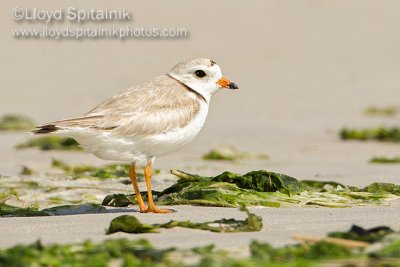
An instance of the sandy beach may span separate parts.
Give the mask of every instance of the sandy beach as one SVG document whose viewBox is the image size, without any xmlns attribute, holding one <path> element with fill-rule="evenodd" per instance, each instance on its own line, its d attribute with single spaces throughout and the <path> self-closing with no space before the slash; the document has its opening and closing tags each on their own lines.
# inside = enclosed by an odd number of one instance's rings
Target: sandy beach
<svg viewBox="0 0 400 267">
<path fill-rule="evenodd" d="M 368 161 L 375 156 L 400 156 L 399 143 L 348 141 L 339 140 L 339 132 L 344 127 L 399 126 L 400 116 L 386 117 L 365 116 L 364 110 L 371 106 L 400 106 L 400 85 L 398 74 L 400 67 L 400 18 L 398 14 L 400 3 L 396 1 L 254 1 L 251 5 L 239 2 L 206 0 L 195 7 L 192 3 L 180 1 L 158 2 L 98 1 L 94 3 L 73 1 L 58 3 L 51 1 L 9 1 L 0 3 L 1 16 L 0 33 L 2 37 L 0 85 L 0 114 L 25 114 L 39 123 L 81 115 L 103 100 L 124 89 L 165 73 L 180 60 L 198 57 L 211 57 L 221 66 L 225 75 L 240 86 L 240 90 L 219 92 L 213 99 L 205 126 L 195 141 L 179 151 L 156 160 L 155 167 L 162 172 L 154 177 L 155 190 L 162 190 L 176 180 L 168 172 L 171 168 L 204 175 L 216 175 L 227 170 L 239 173 L 263 169 L 286 174 L 300 179 L 333 181 L 362 187 L 375 182 L 400 183 L 400 164 L 372 164 Z M 370 205 L 359 207 L 339 209 L 317 207 L 299 208 L 277 208 L 251 207 L 252 211 L 263 218 L 264 227 L 261 233 L 218 234 L 196 230 L 180 229 L 165 230 L 158 234 L 140 234 L 162 248 L 172 246 L 186 248 L 213 243 L 222 248 L 242 247 L 255 238 L 279 246 L 295 242 L 291 238 L 293 234 L 300 233 L 321 236 L 331 231 L 346 230 L 353 224 L 369 227 L 384 225 L 400 230 L 400 202 L 396 200 L 385 206 Z M 103 22 L 101 26 L 170 27 L 185 27 L 190 34 L 187 38 L 126 40 L 110 39 L 83 40 L 19 39 L 13 37 L 10 30 L 22 26 L 43 27 L 46 23 L 17 22 L 10 15 L 14 7 L 33 8 L 34 6 L 46 9 L 67 8 L 71 6 L 82 8 L 113 8 L 124 7 L 134 15 L 133 22 Z M 133 214 L 146 223 L 166 222 L 172 219 L 199 221 L 244 216 L 237 209 L 187 206 L 174 206 L 176 213 L 167 215 L 139 214 L 135 207 L 102 214 L 87 214 L 47 217 L 13 217 L 0 219 L 0 248 L 42 239 L 46 243 L 67 243 L 90 239 L 97 242 L 109 238 L 139 238 L 138 236 L 119 233 L 107 237 L 103 232 L 113 217 L 124 214 Z M 99 165 L 108 163 L 89 155 L 78 152 L 40 151 L 35 149 L 15 150 L 15 145 L 32 137 L 26 133 L 0 132 L 0 175 L 17 179 L 22 165 L 41 170 L 49 166 L 53 157 L 71 164 L 88 164 Z M 202 155 L 221 144 L 230 144 L 245 152 L 267 154 L 269 159 L 252 159 L 235 162 L 212 162 L 202 160 Z M 109 194 L 130 190 L 130 184 L 126 188 L 104 191 Z M 70 22 L 54 22 L 51 26 L 62 27 Z M 100 26 L 90 22 L 77 27 Z"/>
</svg>

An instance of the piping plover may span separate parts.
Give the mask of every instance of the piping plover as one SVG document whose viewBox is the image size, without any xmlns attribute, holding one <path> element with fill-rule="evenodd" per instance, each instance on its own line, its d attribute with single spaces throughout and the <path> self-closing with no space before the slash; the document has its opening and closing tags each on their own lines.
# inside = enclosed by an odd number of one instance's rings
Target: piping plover
<svg viewBox="0 0 400 267">
<path fill-rule="evenodd" d="M 237 85 L 223 76 L 220 68 L 214 61 L 204 58 L 199 58 L 181 62 L 175 66 L 166 74 L 128 89 L 106 100 L 84 115 L 76 118 L 55 121 L 38 127 L 33 133 L 38 134 L 53 134 L 73 137 L 83 146 L 86 151 L 106 160 L 129 161 L 131 165 L 129 174 L 138 202 L 140 212 L 165 213 L 171 212 L 171 210 L 158 208 L 154 205 L 151 188 L 151 170 L 155 157 L 174 151 L 192 141 L 197 135 L 205 122 L 208 111 L 211 96 L 222 88 L 238 89 Z M 145 162 L 146 166 L 144 171 L 148 196 L 148 207 L 146 207 L 139 190 L 136 177 L 135 166 L 137 162 Z"/>
</svg>

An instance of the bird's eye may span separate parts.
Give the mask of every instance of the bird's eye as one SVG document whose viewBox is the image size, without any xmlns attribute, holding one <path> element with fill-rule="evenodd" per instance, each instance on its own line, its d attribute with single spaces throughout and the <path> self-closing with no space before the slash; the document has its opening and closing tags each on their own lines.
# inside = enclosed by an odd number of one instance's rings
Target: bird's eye
<svg viewBox="0 0 400 267">
<path fill-rule="evenodd" d="M 206 76 L 206 73 L 202 70 L 196 70 L 195 73 L 196 76 L 200 78 L 202 78 Z"/>
</svg>

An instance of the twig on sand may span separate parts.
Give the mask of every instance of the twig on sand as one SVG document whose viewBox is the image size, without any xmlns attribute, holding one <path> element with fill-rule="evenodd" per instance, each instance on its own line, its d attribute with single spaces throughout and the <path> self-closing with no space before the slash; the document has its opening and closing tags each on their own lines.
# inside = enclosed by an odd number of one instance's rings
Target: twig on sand
<svg viewBox="0 0 400 267">
<path fill-rule="evenodd" d="M 194 180 L 192 176 L 188 174 L 178 170 L 170 170 L 171 174 L 172 174 L 180 178 L 187 180 L 192 181 Z"/>
<path fill-rule="evenodd" d="M 322 241 L 335 244 L 344 246 L 350 249 L 360 248 L 364 248 L 369 246 L 370 244 L 366 242 L 350 240 L 338 238 L 328 237 L 323 238 L 314 236 L 312 236 L 297 234 L 299 235 L 294 235 L 292 238 L 303 243 L 307 244 L 314 243 Z"/>
</svg>

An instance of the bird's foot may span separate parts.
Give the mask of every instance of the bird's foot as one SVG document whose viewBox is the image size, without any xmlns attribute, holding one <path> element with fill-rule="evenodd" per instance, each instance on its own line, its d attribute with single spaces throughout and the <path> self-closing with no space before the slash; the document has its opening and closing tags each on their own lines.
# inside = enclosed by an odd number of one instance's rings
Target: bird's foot
<svg viewBox="0 0 400 267">
<path fill-rule="evenodd" d="M 143 204 L 144 205 L 139 205 L 139 212 L 141 213 L 145 213 L 147 209 L 145 205 Z"/>
<path fill-rule="evenodd" d="M 150 206 L 145 210 L 140 212 L 145 213 L 162 213 L 160 214 L 172 213 L 176 212 L 175 210 L 171 209 L 160 209 L 156 207 L 150 207 Z"/>
</svg>

